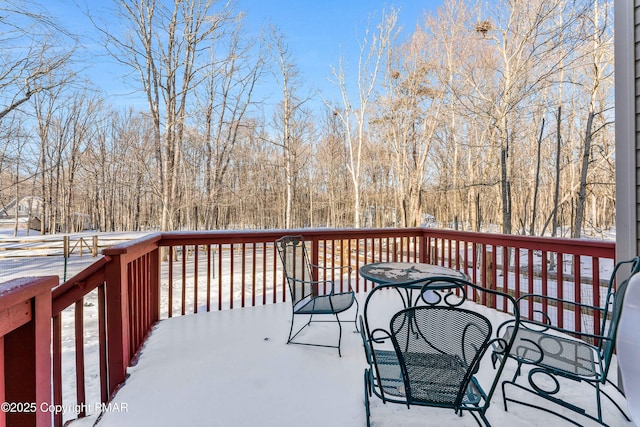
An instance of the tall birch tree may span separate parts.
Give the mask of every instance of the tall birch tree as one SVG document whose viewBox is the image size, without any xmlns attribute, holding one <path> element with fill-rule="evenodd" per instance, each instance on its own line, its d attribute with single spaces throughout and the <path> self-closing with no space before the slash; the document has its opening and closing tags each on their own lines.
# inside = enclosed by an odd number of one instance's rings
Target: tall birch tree
<svg viewBox="0 0 640 427">
<path fill-rule="evenodd" d="M 305 146 L 305 135 L 310 123 L 308 114 L 304 109 L 304 105 L 311 98 L 307 96 L 300 97 L 300 93 L 303 82 L 302 77 L 290 51 L 285 36 L 276 28 L 271 26 L 271 48 L 274 66 L 274 75 L 281 93 L 281 102 L 274 115 L 274 126 L 276 130 L 275 140 L 270 141 L 280 148 L 282 153 L 285 186 L 284 203 L 284 228 L 291 228 L 293 224 L 294 200 L 299 177 L 302 167 L 311 165 L 307 159 L 309 151 Z"/>
<path fill-rule="evenodd" d="M 356 78 L 356 90 L 352 93 L 344 57 L 340 58 L 338 68 L 333 68 L 333 75 L 341 93 L 343 109 L 336 110 L 345 129 L 345 143 L 348 155 L 347 166 L 352 186 L 353 196 L 353 224 L 356 228 L 360 227 L 361 213 L 362 155 L 369 131 L 369 120 L 371 116 L 371 108 L 380 75 L 384 70 L 384 62 L 397 35 L 398 10 L 392 9 L 388 12 L 383 12 L 381 22 L 372 30 L 368 28 L 360 45 Z"/>
</svg>

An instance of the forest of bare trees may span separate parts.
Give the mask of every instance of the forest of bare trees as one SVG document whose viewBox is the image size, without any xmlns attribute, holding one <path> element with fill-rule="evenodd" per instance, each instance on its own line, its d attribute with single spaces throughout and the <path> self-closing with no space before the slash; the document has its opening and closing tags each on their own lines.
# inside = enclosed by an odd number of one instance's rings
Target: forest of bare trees
<svg viewBox="0 0 640 427">
<path fill-rule="evenodd" d="M 0 8 L 0 211 L 13 200 L 29 196 L 42 198 L 44 211 L 30 213 L 40 220 L 46 233 L 76 231 L 78 214 L 86 215 L 99 231 L 250 228 L 415 226 L 434 222 L 439 227 L 535 235 L 579 236 L 613 227 L 615 207 L 613 64 L 613 2 L 609 0 L 576 1 L 560 0 L 497 0 L 482 5 L 466 0 L 445 0 L 436 11 L 426 11 L 416 28 L 399 30 L 398 18 L 402 11 L 391 8 L 372 12 L 367 31 L 359 35 L 359 58 L 336 57 L 336 68 L 323 64 L 339 95 L 334 98 L 312 92 L 289 49 L 286 35 L 275 26 L 265 27 L 259 39 L 244 29 L 245 13 L 231 2 L 218 0 L 112 0 L 117 29 L 92 19 L 108 56 L 119 63 L 130 86 L 142 94 L 147 106 L 136 108 L 112 104 L 94 83 L 76 73 L 82 66 L 82 38 L 62 28 L 37 1 L 8 0 Z M 260 87 L 277 87 L 267 108 Z"/>
</svg>

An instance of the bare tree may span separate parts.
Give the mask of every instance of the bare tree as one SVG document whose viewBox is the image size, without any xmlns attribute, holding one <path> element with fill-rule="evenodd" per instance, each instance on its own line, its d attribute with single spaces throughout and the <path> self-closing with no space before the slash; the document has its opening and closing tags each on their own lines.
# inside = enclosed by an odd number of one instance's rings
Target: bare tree
<svg viewBox="0 0 640 427">
<path fill-rule="evenodd" d="M 537 94 L 553 83 L 551 77 L 568 65 L 566 59 L 567 51 L 560 48 L 560 34 L 571 31 L 581 11 L 573 8 L 563 0 L 538 0 L 527 3 L 508 1 L 502 2 L 494 15 L 494 20 L 482 20 L 476 27 L 476 31 L 482 36 L 483 42 L 491 44 L 494 48 L 494 60 L 496 75 L 495 86 L 477 85 L 476 99 L 481 102 L 473 107 L 477 113 L 488 112 L 485 116 L 492 126 L 492 131 L 489 137 L 491 145 L 499 150 L 497 162 L 500 166 L 500 184 L 502 207 L 502 231 L 507 234 L 512 233 L 512 182 L 514 163 L 512 152 L 518 141 L 518 133 L 515 129 L 520 129 L 521 108 L 527 100 L 531 101 Z"/>
<path fill-rule="evenodd" d="M 477 11 L 464 0 L 448 0 L 435 13 L 426 15 L 422 32 L 429 36 L 423 38 L 427 44 L 424 48 L 428 53 L 433 76 L 431 84 L 434 94 L 441 98 L 440 120 L 433 123 L 436 127 L 434 132 L 432 146 L 434 164 L 430 176 L 430 184 L 425 203 L 442 224 L 453 223 L 456 228 L 465 222 L 478 232 L 482 224 L 482 199 L 491 199 L 495 180 L 492 168 L 482 167 L 493 157 L 494 151 L 486 142 L 489 131 L 489 125 L 475 107 L 481 101 L 474 96 L 477 86 L 489 89 L 494 78 L 492 73 L 494 57 L 474 28 L 477 21 Z"/>
<path fill-rule="evenodd" d="M 204 146 L 204 199 L 207 203 L 202 210 L 205 228 L 219 227 L 219 209 L 220 197 L 235 153 L 242 127 L 246 125 L 249 109 L 254 102 L 254 90 L 263 72 L 264 64 L 262 46 L 253 41 L 245 40 L 242 24 L 242 16 L 238 15 L 223 35 L 211 34 L 208 63 L 202 71 L 205 77 L 204 82 L 196 93 L 198 110 L 201 112 L 199 120 L 194 120 L 194 125 L 202 135 Z"/>
<path fill-rule="evenodd" d="M 367 139 L 370 110 L 370 104 L 373 100 L 379 77 L 384 68 L 384 61 L 387 56 L 387 51 L 391 46 L 397 34 L 396 28 L 398 16 L 397 10 L 392 9 L 387 13 L 383 13 L 380 23 L 376 26 L 375 31 L 367 30 L 360 46 L 357 73 L 357 93 L 356 106 L 353 102 L 347 75 L 345 59 L 341 57 L 337 69 L 333 69 L 333 74 L 341 91 L 343 109 L 336 110 L 345 129 L 345 142 L 348 154 L 348 160 L 347 167 L 350 175 L 353 192 L 353 227 L 360 227 L 361 215 L 361 197 L 362 157 L 364 145 Z"/>
<path fill-rule="evenodd" d="M 173 229 L 177 192 L 179 187 L 181 154 L 186 121 L 192 106 L 192 96 L 196 88 L 203 81 L 202 70 L 209 58 L 206 48 L 211 47 L 211 37 L 233 18 L 230 2 L 218 2 L 214 0 L 187 0 L 173 3 L 173 8 L 167 7 L 164 2 L 156 0 L 118 0 L 120 23 L 128 30 L 122 36 L 109 33 L 108 29 L 103 29 L 113 53 L 114 57 L 137 73 L 139 83 L 146 96 L 154 127 L 154 137 L 159 174 L 158 178 L 162 184 L 162 211 L 160 225 L 163 230 Z"/>
<path fill-rule="evenodd" d="M 588 98 L 587 120 L 585 128 L 580 163 L 580 175 L 579 186 L 576 203 L 575 218 L 572 230 L 572 237 L 577 238 L 581 237 L 584 220 L 590 162 L 592 155 L 592 144 L 595 134 L 611 123 L 607 116 L 611 101 L 611 95 L 613 87 L 613 61 L 611 55 L 613 40 L 613 35 L 609 30 L 608 22 L 611 15 L 606 2 L 601 5 L 598 0 L 594 0 L 592 12 L 585 16 L 589 36 L 584 53 L 586 61 L 585 72 L 587 79 L 585 86 L 588 87 Z M 594 129 L 594 122 L 598 117 L 600 125 Z"/>
<path fill-rule="evenodd" d="M 50 161 L 51 159 L 49 151 L 51 145 L 50 136 L 53 124 L 53 117 L 61 103 L 58 102 L 62 95 L 61 94 L 63 87 L 60 86 L 55 89 L 46 93 L 38 94 L 33 97 L 33 105 L 37 122 L 36 129 L 39 145 L 39 166 L 41 194 L 43 201 L 42 210 L 40 219 L 41 233 L 54 232 L 55 228 L 53 210 L 57 203 L 54 199 L 53 190 L 54 183 L 52 177 L 53 165 Z"/>
<path fill-rule="evenodd" d="M 69 77 L 66 67 L 71 60 L 75 48 L 66 41 L 70 39 L 67 32 L 63 29 L 36 3 L 26 0 L 17 1 L 6 0 L 0 8 L 2 19 L 0 26 L 0 45 L 3 53 L 0 68 L 0 120 L 26 102 L 37 93 L 50 90 L 66 82 Z"/>
<path fill-rule="evenodd" d="M 12 124 L 17 122 L 8 115 L 15 113 L 26 114 L 26 103 L 38 94 L 46 94 L 68 84 L 75 77 L 68 67 L 71 62 L 76 48 L 75 43 L 70 34 L 57 24 L 44 8 L 37 3 L 27 0 L 18 1 L 6 0 L 0 6 L 0 48 L 2 60 L 0 62 L 0 120 L 9 119 Z M 14 140 L 6 143 L 15 144 Z M 24 121 L 24 117 L 19 121 Z"/>
<path fill-rule="evenodd" d="M 293 214 L 297 183 L 302 169 L 309 166 L 309 158 L 310 154 L 307 130 L 309 129 L 310 119 L 308 111 L 303 110 L 305 104 L 311 97 L 299 95 L 303 80 L 290 52 L 285 37 L 280 30 L 272 26 L 270 31 L 271 49 L 274 62 L 274 69 L 273 73 L 283 96 L 279 106 L 274 115 L 274 126 L 277 133 L 271 142 L 282 150 L 285 187 L 284 216 L 284 228 L 291 228 L 294 222 Z"/>
<path fill-rule="evenodd" d="M 0 47 L 5 47 L 0 72 L 0 206 L 31 192 L 46 199 L 43 225 L 51 230 L 73 230 L 73 212 L 89 213 L 94 223 L 104 230 L 253 227 L 418 225 L 426 213 L 433 214 L 441 226 L 467 227 L 479 231 L 498 223 L 504 232 L 544 233 L 554 217 L 560 230 L 584 230 L 611 224 L 614 204 L 611 91 L 612 75 L 610 1 L 534 0 L 528 3 L 503 0 L 488 10 L 461 0 L 449 0 L 399 44 L 398 12 L 392 10 L 364 35 L 356 58 L 342 57 L 332 75 L 342 98 L 328 101 L 319 118 L 310 114 L 307 87 L 283 34 L 273 28 L 270 37 L 245 37 L 243 14 L 236 14 L 230 2 L 211 0 L 115 0 L 122 33 L 103 28 L 112 55 L 127 66 L 148 103 L 147 111 L 121 111 L 69 80 L 70 48 L 52 41 L 67 38 L 35 3 L 7 0 L 0 8 L 8 20 L 0 23 Z M 255 108 L 268 58 L 277 83 L 273 110 Z M 271 43 L 272 57 L 266 58 L 263 43 Z M 556 124 L 541 131 L 541 121 Z M 349 74 L 348 61 L 357 66 Z"/>
<path fill-rule="evenodd" d="M 337 227 L 351 222 L 349 197 L 352 193 L 348 181 L 343 178 L 349 174 L 347 167 L 347 154 L 344 142 L 344 129 L 335 109 L 327 107 L 321 120 L 319 142 L 316 146 L 314 168 L 316 187 L 316 208 L 318 220 L 321 226 L 332 227 Z"/>
<path fill-rule="evenodd" d="M 376 121 L 381 132 L 380 139 L 388 142 L 393 162 L 393 173 L 396 183 L 396 196 L 401 215 L 400 225 L 405 226 L 416 226 L 421 223 L 423 189 L 427 172 L 427 163 L 435 130 L 438 128 L 443 98 L 445 92 L 439 83 L 435 72 L 435 62 L 429 53 L 434 43 L 422 29 L 417 29 L 412 38 L 406 43 L 395 48 L 387 63 L 384 84 L 384 91 L 378 103 L 378 117 Z"/>
</svg>

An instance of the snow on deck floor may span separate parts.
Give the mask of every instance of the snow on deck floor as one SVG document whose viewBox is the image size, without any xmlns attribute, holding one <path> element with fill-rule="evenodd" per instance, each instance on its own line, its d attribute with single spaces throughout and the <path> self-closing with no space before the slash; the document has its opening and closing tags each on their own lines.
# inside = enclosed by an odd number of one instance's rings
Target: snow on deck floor
<svg viewBox="0 0 640 427">
<path fill-rule="evenodd" d="M 129 378 L 114 398 L 112 407 L 121 411 L 105 412 L 97 427 L 184 426 L 255 427 L 320 426 L 345 427 L 365 425 L 363 398 L 363 372 L 365 364 L 360 335 L 354 332 L 353 323 L 344 325 L 342 357 L 338 357 L 336 349 L 289 345 L 285 344 L 289 328 L 290 306 L 286 304 L 272 305 L 178 317 L 160 322 L 149 337 L 136 366 L 129 368 Z M 382 404 L 375 396 L 372 400 L 372 426 L 476 426 L 475 420 L 468 414 L 458 418 L 451 410 L 415 407 L 408 410 L 404 405 Z M 518 404 L 510 404 L 508 413 L 503 410 L 501 390 L 499 386 L 487 415 L 493 426 L 560 426 L 569 424 L 559 418 Z M 337 338 L 337 325 L 330 324 L 313 324 L 304 336 L 332 344 Z M 583 384 L 569 391 L 572 397 L 592 408 L 595 404 L 593 389 Z M 632 426 L 606 401 L 604 419 L 612 426 Z M 92 425 L 96 417 L 72 422 L 73 427 Z M 503 377 L 513 374 L 513 363 L 509 363 Z M 596 425 L 585 418 L 584 425 Z M 365 296 L 360 296 L 362 308 Z"/>
</svg>

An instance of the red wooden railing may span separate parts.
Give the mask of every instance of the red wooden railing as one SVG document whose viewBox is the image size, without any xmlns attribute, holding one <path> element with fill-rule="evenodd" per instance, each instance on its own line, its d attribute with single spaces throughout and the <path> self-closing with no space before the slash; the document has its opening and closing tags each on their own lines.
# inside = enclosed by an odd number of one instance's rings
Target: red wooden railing
<svg viewBox="0 0 640 427">
<path fill-rule="evenodd" d="M 50 322 L 51 316 L 51 288 L 57 285 L 59 278 L 50 276 L 38 278 L 19 279 L 4 283 L 0 289 L 0 371 L 2 379 L 0 383 L 0 426 L 28 426 L 32 425 L 43 426 L 50 425 L 49 407 L 51 400 L 50 346 L 51 342 Z"/>
<path fill-rule="evenodd" d="M 99 412 L 125 378 L 127 367 L 131 365 L 153 325 L 161 319 L 198 312 L 286 302 L 288 296 L 273 241 L 284 234 L 301 234 L 309 244 L 312 261 L 321 266 L 350 265 L 356 270 L 364 264 L 385 261 L 428 262 L 462 270 L 474 281 L 486 287 L 511 292 L 515 294 L 540 292 L 597 305 L 602 291 L 601 278 L 607 279 L 614 262 L 615 245 L 611 242 L 542 238 L 412 228 L 408 229 L 381 229 L 189 232 L 159 233 L 103 250 L 104 257 L 51 292 L 53 400 L 47 407 L 52 416 L 38 418 L 38 425 L 48 425 L 43 419 L 59 427 L 66 420 Z M 598 332 L 599 320 L 592 319 L 592 325 L 584 325 L 584 313 L 563 312 L 563 307 L 558 307 L 556 323 L 572 323 L 576 331 L 588 328 Z M 349 279 L 357 292 L 367 292 L 373 285 L 356 275 L 352 277 L 331 277 L 344 289 Z M 485 305 L 501 310 L 500 301 L 482 301 Z M 5 353 L 21 351 L 5 343 Z M 91 374 L 84 370 L 89 366 L 95 366 Z M 532 308 L 527 307 L 524 314 L 530 316 Z M 5 297 L 0 292 L 0 308 Z M 8 322 L 0 317 L 0 326 Z M 90 348 L 97 340 L 97 349 Z M 90 376 L 100 380 L 89 381 Z"/>
</svg>

